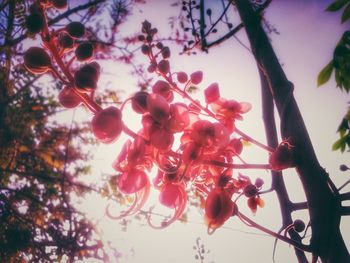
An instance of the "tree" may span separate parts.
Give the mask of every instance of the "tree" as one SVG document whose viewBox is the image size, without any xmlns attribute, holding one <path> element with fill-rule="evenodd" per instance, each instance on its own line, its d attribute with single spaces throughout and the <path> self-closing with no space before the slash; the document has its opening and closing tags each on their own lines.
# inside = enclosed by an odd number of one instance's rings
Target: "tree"
<svg viewBox="0 0 350 263">
<path fill-rule="evenodd" d="M 235 121 L 251 108 L 249 104 L 222 98 L 217 83 L 213 83 L 204 92 L 206 102 L 202 103 L 193 99 L 190 93 L 202 80 L 202 72 L 198 71 L 188 75 L 184 72 L 172 73 L 169 60 L 171 50 L 161 42 L 156 40 L 157 29 L 145 20 L 142 26 L 142 34 L 138 37 L 142 44 L 141 51 L 151 61 L 147 71 L 157 73 L 162 79 L 153 84 L 151 92 L 140 91 L 124 102 L 120 108 L 112 106 L 103 109 L 94 98 L 100 67 L 96 62 L 73 65 L 74 71 L 67 58 L 71 51 L 67 50 L 58 55 L 63 46 L 54 31 L 49 31 L 45 21 L 39 31 L 46 48 L 32 47 L 25 52 L 24 61 L 26 68 L 33 73 L 53 72 L 67 87 L 60 91 L 60 102 L 66 106 L 75 106 L 82 103 L 93 112 L 92 131 L 97 139 L 105 143 L 114 142 L 123 131 L 132 138 L 126 143 L 114 165 L 119 174 L 114 183 L 119 191 L 125 194 L 135 194 L 134 204 L 122 216 L 133 214 L 141 209 L 148 195 L 150 188 L 150 181 L 147 172 L 154 163 L 159 170 L 153 181 L 155 188 L 160 191 L 160 203 L 175 210 L 174 216 L 158 225 L 154 225 L 151 219 L 152 211 L 145 212 L 149 223 L 156 228 L 166 227 L 181 216 L 187 202 L 187 187 L 190 181 L 194 190 L 201 197 L 209 230 L 214 230 L 223 224 L 232 216 L 237 216 L 240 220 L 296 247 L 296 253 L 300 262 L 307 262 L 303 251 L 312 252 L 314 263 L 319 256 L 325 262 L 347 262 L 349 256 L 339 230 L 340 216 L 348 214 L 348 207 L 342 207 L 340 201 L 348 198 L 348 194 L 341 195 L 318 163 L 292 92 L 291 84 L 287 79 L 260 24 L 260 19 L 256 13 L 261 11 L 259 3 L 255 9 L 246 1 L 238 1 L 233 2 L 240 15 L 249 37 L 252 49 L 261 74 L 266 129 L 269 136 L 267 146 L 255 140 L 235 127 Z M 273 232 L 257 224 L 241 212 L 236 201 L 245 197 L 250 210 L 255 213 L 258 206 L 263 206 L 262 195 L 262 179 L 253 183 L 249 177 L 232 175 L 233 169 L 251 169 L 272 169 L 273 184 L 271 189 L 275 191 L 280 202 L 283 219 L 281 230 L 289 233 L 290 237 Z M 295 167 L 302 181 L 307 197 L 307 202 L 298 204 L 290 202 L 280 171 L 290 167 Z M 268 164 L 250 164 L 239 158 L 243 141 L 247 141 L 267 151 L 270 155 Z M 296 232 L 304 231 L 305 224 L 299 220 L 292 221 L 291 216 L 292 211 L 308 208 L 310 213 L 312 236 L 310 245 L 303 244 L 300 237 Z M 134 111 L 142 115 L 142 129 L 135 132 L 127 127 L 122 118 L 122 111 L 127 102 L 131 102 Z M 277 108 L 281 121 L 281 133 L 284 139 L 281 143 L 277 142 L 273 113 L 273 100 Z M 84 27 L 79 23 L 74 22 L 67 25 L 63 31 L 78 39 Z M 192 30 L 192 34 L 198 38 L 205 27 L 204 10 L 204 0 L 197 7 L 201 11 L 199 22 L 199 34 Z M 172 150 L 175 132 L 182 134 L 180 146 L 176 151 Z M 46 18 L 46 6 L 40 2 L 36 14 L 41 18 Z M 185 98 L 189 103 L 172 103 L 175 92 Z M 77 52 L 81 44 L 76 46 L 75 55 L 79 60 L 84 60 L 86 53 Z M 184 1 L 185 9 L 192 11 L 191 6 L 193 2 Z M 211 121 L 204 119 L 203 114 L 209 116 Z M 224 6 L 222 18 L 228 9 Z M 203 48 L 206 44 L 200 40 Z M 205 11 L 209 17 L 211 12 Z M 243 163 L 236 163 L 236 159 Z"/>
<path fill-rule="evenodd" d="M 331 78 L 333 70 L 334 70 L 335 79 L 337 88 L 348 93 L 350 89 L 350 83 L 349 74 L 350 70 L 349 65 L 349 55 L 350 31 L 346 30 L 343 35 L 337 44 L 334 50 L 332 59 L 321 71 L 318 76 L 318 87 L 324 84 Z M 340 137 L 333 145 L 333 150 L 341 150 L 343 153 L 345 149 L 350 146 L 349 122 L 350 118 L 350 110 L 348 110 L 341 122 L 339 126 L 337 131 L 339 132 Z M 341 19 L 341 23 L 345 23 L 350 17 L 350 1 L 335 1 L 327 7 L 326 11 L 335 12 L 340 10 L 344 7 Z"/>
<path fill-rule="evenodd" d="M 257 61 L 264 68 L 269 84 L 270 91 L 273 95 L 281 120 L 281 130 L 282 136 L 286 138 L 291 137 L 301 141 L 295 141 L 298 151 L 297 155 L 299 160 L 296 165 L 297 172 L 299 174 L 305 190 L 307 198 L 313 234 L 311 241 L 311 245 L 314 255 L 321 258 L 325 262 L 344 262 L 349 261 L 349 255 L 342 238 L 339 229 L 339 225 L 341 213 L 337 211 L 340 204 L 339 194 L 337 190 L 333 185 L 325 171 L 321 167 L 318 162 L 304 124 L 302 118 L 292 94 L 293 87 L 284 74 L 265 35 L 251 7 L 242 1 L 235 2 L 241 17 L 246 26 L 248 36 Z"/>
<path fill-rule="evenodd" d="M 43 75 L 36 75 L 28 71 L 23 67 L 21 59 L 24 50 L 23 46 L 24 40 L 33 39 L 42 21 L 38 15 L 36 1 L 2 1 L 0 7 L 1 12 L 0 55 L 1 59 L 0 92 L 0 207 L 0 262 L 52 262 L 67 258 L 71 262 L 79 258 L 95 258 L 105 262 L 108 258 L 94 225 L 73 205 L 71 192 L 80 198 L 91 191 L 100 192 L 97 186 L 85 185 L 76 179 L 89 172 L 88 160 L 91 158 L 86 150 L 81 147 L 81 143 L 93 143 L 92 137 L 86 133 L 89 129 L 88 125 L 81 123 L 77 126 L 73 121 L 64 125 L 56 122 L 55 118 L 63 109 L 56 99 L 57 91 L 61 89 L 61 83 L 54 79 L 52 83 L 40 82 Z M 89 33 L 88 39 L 107 50 L 115 41 L 110 35 L 101 38 L 101 34 L 115 30 L 129 12 L 128 2 L 118 1 L 108 4 L 113 25 L 107 27 L 102 23 L 99 15 L 107 5 L 104 1 L 96 0 L 83 3 L 65 10 L 68 1 L 40 1 L 46 5 L 54 4 L 57 9 L 51 8 L 47 15 L 47 23 L 53 27 L 75 16 L 80 16 L 83 22 L 92 20 L 105 28 L 98 31 L 96 27 L 88 27 Z M 71 39 L 63 37 L 68 45 Z M 63 8 L 65 12 L 58 12 Z M 124 52 L 128 51 L 125 47 Z"/>
</svg>

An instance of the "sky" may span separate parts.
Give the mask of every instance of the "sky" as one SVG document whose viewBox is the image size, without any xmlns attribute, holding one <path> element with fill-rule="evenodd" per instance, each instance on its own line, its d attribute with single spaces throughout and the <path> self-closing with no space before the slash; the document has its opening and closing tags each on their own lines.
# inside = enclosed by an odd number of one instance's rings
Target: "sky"
<svg viewBox="0 0 350 263">
<path fill-rule="evenodd" d="M 338 168 L 340 164 L 348 163 L 349 157 L 348 153 L 342 154 L 331 151 L 331 145 L 337 138 L 336 129 L 347 108 L 348 96 L 335 88 L 335 83 L 333 79 L 319 89 L 316 84 L 318 72 L 331 60 L 333 49 L 342 33 L 350 24 L 340 26 L 340 13 L 324 13 L 325 8 L 331 1 L 301 1 L 274 0 L 266 13 L 267 19 L 280 33 L 270 35 L 272 44 L 289 80 L 293 82 L 295 87 L 294 95 L 302 113 L 317 155 L 322 166 L 326 169 L 338 187 L 349 178 L 349 174 L 341 173 Z M 177 222 L 163 230 L 155 230 L 149 227 L 145 221 L 132 219 L 125 232 L 119 223 L 104 217 L 105 203 L 92 195 L 80 206 L 91 218 L 101 220 L 98 227 L 105 242 L 111 241 L 113 245 L 123 255 L 119 262 L 134 263 L 161 263 L 196 262 L 194 246 L 198 237 L 209 252 L 203 262 L 227 263 L 236 262 L 248 263 L 265 262 L 272 262 L 273 238 L 244 225 L 234 217 L 212 235 L 208 235 L 201 212 L 194 208 L 188 213 L 188 223 Z M 183 70 L 189 73 L 199 70 L 204 71 L 204 81 L 199 87 L 203 89 L 213 82 L 218 82 L 223 97 L 250 102 L 253 106 L 252 110 L 244 116 L 244 120 L 236 126 L 259 141 L 265 142 L 265 138 L 261 110 L 259 77 L 253 57 L 236 39 L 230 39 L 221 45 L 210 50 L 209 54 L 200 54 L 196 56 L 179 56 L 174 48 L 172 53 L 171 64 L 173 71 Z M 148 0 L 146 5 L 141 5 L 120 29 L 121 33 L 138 31 L 140 24 L 145 18 L 156 25 L 161 36 L 166 36 L 168 32 L 167 17 L 178 14 L 178 10 L 169 7 L 173 1 L 164 1 Z M 99 145 L 93 148 L 93 172 L 90 181 L 98 181 L 105 174 L 115 173 L 110 166 L 117 155 L 126 137 L 122 137 L 113 145 Z M 118 90 L 122 90 L 125 97 L 137 90 L 136 81 L 125 66 L 114 63 L 101 64 L 105 75 L 99 84 L 108 83 Z M 277 231 L 280 226 L 280 215 L 276 198 L 264 195 L 266 207 L 259 210 L 255 216 L 244 210 L 254 220 L 271 229 Z M 289 168 L 284 175 L 292 201 L 304 201 L 304 195 L 296 173 Z M 277 262 L 296 262 L 293 249 L 278 241 L 275 258 Z M 266 154 L 252 147 L 244 152 L 246 159 L 253 163 L 266 162 Z M 346 242 L 350 246 L 350 217 L 342 219 L 342 228 Z M 123 119 L 129 126 L 137 128 L 138 118 L 127 109 Z M 263 178 L 267 187 L 270 181 L 268 172 L 246 172 L 254 178 L 258 176 Z M 245 45 L 250 46 L 242 30 L 237 36 Z M 158 203 L 156 194 L 152 194 L 147 206 Z M 308 219 L 305 213 L 294 213 L 293 218 Z M 156 210 L 166 215 L 171 212 L 157 207 Z M 203 98 L 202 93 L 198 91 L 198 99 Z M 87 119 L 92 117 L 86 114 Z"/>
</svg>

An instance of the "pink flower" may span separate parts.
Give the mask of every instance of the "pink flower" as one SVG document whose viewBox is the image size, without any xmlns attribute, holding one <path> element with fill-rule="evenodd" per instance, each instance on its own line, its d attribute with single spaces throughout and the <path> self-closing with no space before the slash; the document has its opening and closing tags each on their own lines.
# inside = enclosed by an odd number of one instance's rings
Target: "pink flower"
<svg viewBox="0 0 350 263">
<path fill-rule="evenodd" d="M 120 110 L 115 107 L 111 106 L 96 113 L 96 114 L 93 118 L 91 124 L 93 133 L 97 139 L 104 143 L 112 143 L 118 138 L 121 133 L 123 128 L 122 115 Z"/>
<path fill-rule="evenodd" d="M 224 190 L 220 188 L 215 188 L 210 191 L 207 197 L 205 205 L 205 220 L 209 228 L 215 229 L 219 227 L 224 224 L 226 220 L 233 216 L 235 207 L 230 195 Z"/>
</svg>

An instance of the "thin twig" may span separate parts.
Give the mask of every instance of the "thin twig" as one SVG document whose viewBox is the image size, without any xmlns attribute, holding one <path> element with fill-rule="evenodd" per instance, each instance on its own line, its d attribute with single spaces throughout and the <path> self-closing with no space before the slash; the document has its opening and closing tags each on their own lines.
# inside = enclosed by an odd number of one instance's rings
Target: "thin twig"
<svg viewBox="0 0 350 263">
<path fill-rule="evenodd" d="M 266 233 L 279 239 L 280 240 L 285 242 L 291 245 L 300 250 L 308 252 L 312 252 L 311 247 L 308 245 L 303 244 L 295 241 L 282 235 L 276 233 L 258 224 L 240 212 L 238 212 L 239 216 L 240 220 L 241 219 L 253 227 L 258 229 Z"/>
</svg>

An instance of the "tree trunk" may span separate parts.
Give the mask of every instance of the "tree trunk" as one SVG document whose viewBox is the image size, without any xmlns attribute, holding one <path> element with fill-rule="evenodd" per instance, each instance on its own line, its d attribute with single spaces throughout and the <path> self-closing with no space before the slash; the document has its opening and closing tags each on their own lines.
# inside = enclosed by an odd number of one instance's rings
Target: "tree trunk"
<svg viewBox="0 0 350 263">
<path fill-rule="evenodd" d="M 278 141 L 277 132 L 274 114 L 274 105 L 273 100 L 268 84 L 266 77 L 260 69 L 259 70 L 260 79 L 261 85 L 262 109 L 262 114 L 266 137 L 268 146 L 274 148 L 278 146 Z M 271 171 L 272 181 L 271 188 L 275 191 L 280 207 L 282 222 L 282 229 L 284 229 L 289 225 L 293 223 L 292 216 L 293 209 L 292 204 L 289 198 L 288 194 L 283 177 L 282 171 Z M 308 261 L 306 257 L 304 252 L 296 248 L 295 249 L 295 253 L 299 263 L 307 263 Z M 291 238 L 296 241 L 301 243 L 301 238 L 298 234 L 292 227 L 288 232 Z"/>
<path fill-rule="evenodd" d="M 338 192 L 330 180 L 327 173 L 319 164 L 300 112 L 293 95 L 293 85 L 287 78 L 261 25 L 260 18 L 254 11 L 248 0 L 234 0 L 238 11 L 246 30 L 255 59 L 258 65 L 263 71 L 269 83 L 269 90 L 272 95 L 278 111 L 281 121 L 281 126 L 280 128 L 282 137 L 292 139 L 295 147 L 296 164 L 296 168 L 302 183 L 308 203 L 312 233 L 310 244 L 314 255 L 319 256 L 324 263 L 342 263 L 350 262 L 350 257 L 339 229 L 339 225 L 341 216 L 339 212 L 341 205 Z"/>
<path fill-rule="evenodd" d="M 0 73 L 0 148 L 5 148 L 7 141 L 9 135 L 7 131 L 5 131 L 6 126 L 5 122 L 6 108 L 6 102 L 8 98 L 8 85 L 10 77 L 11 65 L 11 56 L 12 48 L 11 50 L 12 37 L 15 15 L 15 1 L 9 1 L 8 6 L 7 29 L 4 35 L 4 55 L 5 59 L 4 63 L 4 67 L 0 67 L 1 72 Z"/>
</svg>

